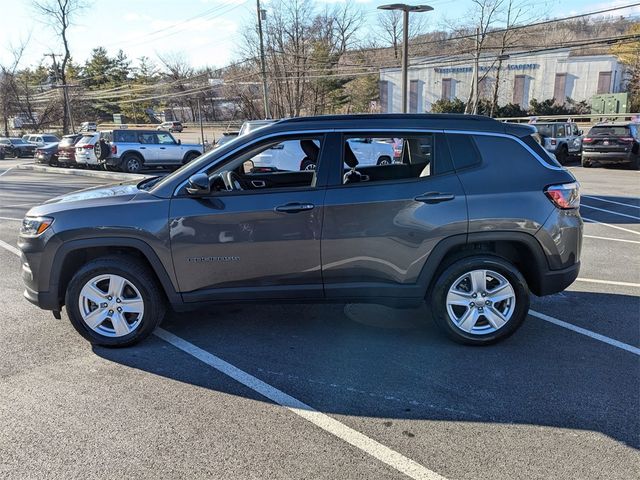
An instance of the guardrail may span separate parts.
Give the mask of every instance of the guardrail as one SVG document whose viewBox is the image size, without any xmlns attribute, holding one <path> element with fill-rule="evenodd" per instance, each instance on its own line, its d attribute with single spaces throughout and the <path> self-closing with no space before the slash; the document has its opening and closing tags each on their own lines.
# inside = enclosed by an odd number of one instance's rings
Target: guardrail
<svg viewBox="0 0 640 480">
<path fill-rule="evenodd" d="M 544 115 L 536 116 L 516 117 L 496 118 L 496 120 L 509 122 L 522 123 L 530 123 L 534 119 L 538 122 L 554 121 L 558 122 L 567 121 L 585 124 L 593 124 L 608 121 L 618 121 L 622 122 L 627 121 L 638 121 L 640 118 L 640 113 L 603 114 L 595 114 L 568 115 Z"/>
<path fill-rule="evenodd" d="M 212 129 L 224 131 L 238 131 L 242 125 L 243 121 L 232 121 L 230 122 L 203 122 L 202 127 L 205 129 Z M 108 123 L 101 123 L 97 125 L 98 130 L 105 130 L 121 128 L 136 129 L 154 129 L 161 124 L 138 124 L 128 123 L 124 124 Z M 200 129 L 200 124 L 196 122 L 182 122 L 183 126 L 190 129 Z"/>
</svg>

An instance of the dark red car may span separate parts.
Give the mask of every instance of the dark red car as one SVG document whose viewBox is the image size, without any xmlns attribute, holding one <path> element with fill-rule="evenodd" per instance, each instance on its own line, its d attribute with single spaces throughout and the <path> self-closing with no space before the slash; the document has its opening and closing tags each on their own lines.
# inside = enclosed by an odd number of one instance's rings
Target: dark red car
<svg viewBox="0 0 640 480">
<path fill-rule="evenodd" d="M 57 161 L 58 163 L 68 165 L 75 165 L 75 144 L 82 138 L 83 134 L 72 134 L 63 136 L 59 144 L 58 143 Z"/>
</svg>

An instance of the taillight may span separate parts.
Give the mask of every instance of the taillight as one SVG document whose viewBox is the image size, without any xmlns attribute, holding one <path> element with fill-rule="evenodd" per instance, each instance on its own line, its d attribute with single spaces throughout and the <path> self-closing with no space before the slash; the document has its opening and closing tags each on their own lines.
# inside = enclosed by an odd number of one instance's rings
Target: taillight
<svg viewBox="0 0 640 480">
<path fill-rule="evenodd" d="M 111 148 L 111 152 L 112 154 L 116 154 L 117 152 L 117 147 L 116 145 L 112 145 Z"/>
<path fill-rule="evenodd" d="M 584 143 L 592 143 L 594 139 L 589 137 L 584 137 L 582 141 Z"/>
<path fill-rule="evenodd" d="M 545 192 L 546 196 L 550 199 L 555 206 L 561 209 L 574 209 L 579 207 L 580 203 L 579 185 L 576 181 L 571 183 L 552 185 L 546 187 Z"/>
<path fill-rule="evenodd" d="M 620 136 L 619 141 L 626 143 L 631 143 L 635 140 L 631 137 L 621 137 Z"/>
<path fill-rule="evenodd" d="M 557 142 L 556 139 L 550 139 L 550 144 L 552 145 L 556 145 Z"/>
<path fill-rule="evenodd" d="M 92 144 L 87 144 L 83 146 L 83 148 L 88 150 L 92 150 L 94 149 L 94 145 Z"/>
</svg>

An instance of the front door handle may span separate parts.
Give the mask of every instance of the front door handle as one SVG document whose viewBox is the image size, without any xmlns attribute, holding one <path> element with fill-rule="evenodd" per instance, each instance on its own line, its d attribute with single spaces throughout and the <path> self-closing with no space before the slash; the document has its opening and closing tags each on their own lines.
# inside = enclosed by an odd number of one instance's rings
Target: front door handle
<svg viewBox="0 0 640 480">
<path fill-rule="evenodd" d="M 167 148 L 165 147 L 160 147 L 160 149 L 164 149 L 163 150 Z"/>
<path fill-rule="evenodd" d="M 455 195 L 450 193 L 433 192 L 429 192 L 415 197 L 415 201 L 421 202 L 429 204 L 436 204 L 442 202 L 453 200 L 455 197 Z"/>
<path fill-rule="evenodd" d="M 146 149 L 146 147 L 138 147 L 142 150 L 143 149 Z"/>
<path fill-rule="evenodd" d="M 291 213 L 297 213 L 302 211 L 311 210 L 314 208 L 314 205 L 309 203 L 291 203 L 275 207 L 276 212 Z"/>
</svg>

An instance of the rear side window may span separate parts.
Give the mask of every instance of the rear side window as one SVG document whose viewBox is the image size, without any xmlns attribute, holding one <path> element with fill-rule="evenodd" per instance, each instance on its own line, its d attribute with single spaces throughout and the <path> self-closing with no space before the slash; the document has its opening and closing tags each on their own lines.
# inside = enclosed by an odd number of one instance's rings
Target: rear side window
<svg viewBox="0 0 640 480">
<path fill-rule="evenodd" d="M 480 155 L 471 136 L 467 134 L 447 134 L 447 138 L 453 161 L 453 164 L 456 170 L 467 168 L 479 164 L 481 160 Z"/>
<path fill-rule="evenodd" d="M 498 156 L 502 159 L 512 160 L 515 166 L 517 159 L 523 159 L 537 162 L 530 151 L 517 142 L 515 138 L 511 138 L 488 136 L 475 136 L 475 140 L 478 148 L 482 156 L 486 161 L 490 162 L 492 157 Z M 521 139 L 523 142 L 541 158 L 543 162 L 552 167 L 560 167 L 560 164 L 552 157 L 529 135 Z"/>
<path fill-rule="evenodd" d="M 113 137 L 114 135 L 114 141 L 120 143 L 138 143 L 137 133 L 134 131 L 115 131 Z"/>
</svg>

